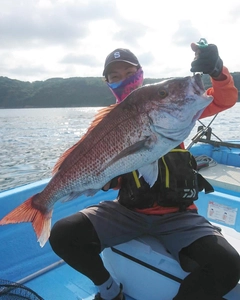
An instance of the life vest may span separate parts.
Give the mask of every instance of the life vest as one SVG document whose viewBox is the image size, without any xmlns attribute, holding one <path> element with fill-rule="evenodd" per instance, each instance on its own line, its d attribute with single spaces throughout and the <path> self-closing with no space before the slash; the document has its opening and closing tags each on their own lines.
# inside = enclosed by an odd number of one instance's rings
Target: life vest
<svg viewBox="0 0 240 300">
<path fill-rule="evenodd" d="M 179 207 L 179 210 L 184 210 L 196 200 L 198 199 L 198 192 L 205 189 L 205 193 L 213 192 L 213 188 L 197 171 L 197 164 L 195 158 L 188 150 L 182 149 L 178 146 L 162 157 L 158 161 L 159 174 L 157 180 L 151 189 L 149 185 L 142 177 L 140 179 L 137 171 L 135 171 L 122 175 L 121 182 L 121 187 L 118 196 L 118 201 L 123 205 L 129 208 L 145 208 L 152 207 L 154 203 L 158 203 L 160 206 L 169 207 Z"/>
</svg>

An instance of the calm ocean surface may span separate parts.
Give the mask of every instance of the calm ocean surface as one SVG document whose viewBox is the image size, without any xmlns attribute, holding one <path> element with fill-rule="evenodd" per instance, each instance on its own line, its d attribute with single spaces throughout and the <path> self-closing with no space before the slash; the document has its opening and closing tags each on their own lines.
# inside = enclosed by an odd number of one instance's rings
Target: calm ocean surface
<svg viewBox="0 0 240 300">
<path fill-rule="evenodd" d="M 99 107 L 85 107 L 83 108 L 60 108 L 28 109 L 0 109 L 0 191 L 6 190 L 15 187 L 50 177 L 52 168 L 61 154 L 79 140 L 81 136 L 85 133 L 91 122 Z M 240 140 L 240 103 L 237 103 L 234 107 L 218 115 L 211 126 L 214 134 L 223 140 Z M 200 124 L 198 121 L 190 136 L 185 142 L 186 146 L 190 143 L 191 139 L 197 132 L 197 128 Z M 201 120 L 206 126 L 210 122 L 212 118 L 206 118 Z"/>
</svg>

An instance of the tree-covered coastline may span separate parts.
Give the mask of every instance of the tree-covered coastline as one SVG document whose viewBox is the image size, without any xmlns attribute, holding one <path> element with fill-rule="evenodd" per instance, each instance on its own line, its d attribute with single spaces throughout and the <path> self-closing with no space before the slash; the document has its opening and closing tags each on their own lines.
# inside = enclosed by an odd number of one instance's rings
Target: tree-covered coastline
<svg viewBox="0 0 240 300">
<path fill-rule="evenodd" d="M 11 79 L 7 77 L 0 77 L 0 109 L 9 108 L 33 108 L 56 107 L 83 107 L 106 106 L 112 104 L 114 101 L 113 95 L 111 94 L 102 77 L 77 77 L 64 79 L 62 78 L 54 78 L 43 81 L 28 82 Z M 235 72 L 231 73 L 234 79 L 235 84 L 240 92 L 240 72 Z M 143 84 L 155 83 L 163 80 L 167 78 L 160 78 L 156 79 L 150 78 L 146 78 Z M 211 86 L 209 75 L 203 75 L 203 81 L 206 89 Z M 238 100 L 240 102 L 240 94 Z"/>
</svg>

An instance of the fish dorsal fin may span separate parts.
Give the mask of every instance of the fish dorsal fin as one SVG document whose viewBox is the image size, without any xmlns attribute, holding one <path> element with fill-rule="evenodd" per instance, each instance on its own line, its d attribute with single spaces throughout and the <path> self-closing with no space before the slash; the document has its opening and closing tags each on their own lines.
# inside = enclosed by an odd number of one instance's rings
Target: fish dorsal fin
<svg viewBox="0 0 240 300">
<path fill-rule="evenodd" d="M 114 107 L 118 105 L 119 104 L 113 104 L 109 106 L 101 109 L 98 112 L 95 116 L 94 120 L 92 122 L 87 131 L 78 142 L 64 152 L 60 157 L 53 168 L 52 172 L 53 176 L 60 168 L 65 160 L 78 146 L 85 138 L 101 121 Z"/>
<path fill-rule="evenodd" d="M 54 166 L 52 171 L 52 175 L 54 175 L 60 168 L 63 162 L 68 155 L 78 146 L 79 142 L 78 142 L 64 152 L 60 157 Z"/>
<path fill-rule="evenodd" d="M 109 112 L 113 110 L 113 108 L 117 106 L 119 104 L 113 104 L 109 106 L 104 108 L 100 109 L 97 114 L 96 114 L 94 119 L 91 124 L 86 133 L 81 139 L 81 140 L 85 138 L 87 134 L 88 135 L 91 132 L 93 128 L 97 126 L 104 117 L 108 114 L 109 114 Z"/>
</svg>

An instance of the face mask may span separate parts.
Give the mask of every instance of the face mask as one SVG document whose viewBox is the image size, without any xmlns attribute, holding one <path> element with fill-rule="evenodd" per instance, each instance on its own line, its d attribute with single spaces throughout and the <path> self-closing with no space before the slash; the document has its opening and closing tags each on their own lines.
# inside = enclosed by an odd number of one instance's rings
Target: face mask
<svg viewBox="0 0 240 300">
<path fill-rule="evenodd" d="M 143 82 L 143 73 L 142 68 L 139 68 L 138 71 L 129 77 L 119 82 L 113 83 L 108 83 L 107 81 L 107 84 L 109 88 L 112 92 L 113 94 L 116 98 L 116 103 L 119 103 L 123 101 L 131 92 L 137 88 L 142 86 Z"/>
</svg>

